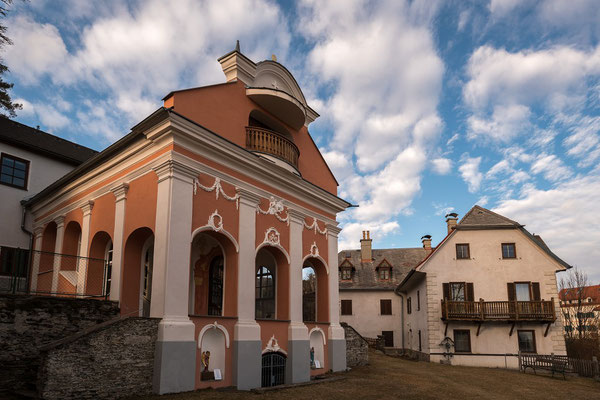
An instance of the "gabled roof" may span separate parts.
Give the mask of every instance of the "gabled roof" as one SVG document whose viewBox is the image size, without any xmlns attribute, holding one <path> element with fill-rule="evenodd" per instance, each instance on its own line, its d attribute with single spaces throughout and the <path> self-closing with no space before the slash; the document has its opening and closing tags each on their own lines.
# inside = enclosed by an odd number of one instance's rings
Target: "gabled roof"
<svg viewBox="0 0 600 400">
<path fill-rule="evenodd" d="M 98 153 L 96 151 L 42 131 L 28 126 L 7 118 L 0 116 L 0 141 L 21 148 L 55 159 L 74 165 L 79 165 L 93 156 Z"/>
<path fill-rule="evenodd" d="M 578 300 L 580 296 L 579 295 L 580 290 L 584 291 L 581 297 L 585 303 L 586 299 L 591 298 L 593 302 L 590 304 L 595 304 L 600 303 L 600 285 L 595 285 L 591 286 L 587 286 L 580 288 L 574 288 L 564 289 L 560 290 L 559 295 L 560 300 Z"/>
<path fill-rule="evenodd" d="M 422 259 L 426 257 L 429 251 L 422 248 L 399 248 L 397 249 L 372 249 L 372 262 L 361 262 L 361 250 L 346 250 L 338 253 L 338 266 L 353 266 L 354 270 L 352 281 L 340 281 L 339 290 L 393 290 L 402 280 L 410 270 L 414 268 Z M 382 280 L 378 279 L 377 268 L 382 265 L 390 264 L 391 270 L 390 279 L 386 280 Z"/>
<path fill-rule="evenodd" d="M 456 229 L 466 229 L 473 228 L 477 229 L 495 227 L 499 228 L 502 227 L 512 228 L 517 227 L 522 227 L 519 223 L 477 205 L 475 205 L 461 220 L 458 224 Z"/>
<path fill-rule="evenodd" d="M 445 244 L 445 242 L 459 230 L 471 230 L 478 229 L 482 230 L 491 229 L 517 229 L 524 233 L 528 238 L 544 252 L 562 266 L 567 269 L 573 268 L 568 264 L 549 249 L 549 248 L 539 235 L 533 235 L 517 222 L 477 205 L 475 205 L 461 220 L 456 226 L 456 228 L 451 232 L 434 248 L 432 252 L 414 268 L 420 270 L 425 263 Z"/>
</svg>

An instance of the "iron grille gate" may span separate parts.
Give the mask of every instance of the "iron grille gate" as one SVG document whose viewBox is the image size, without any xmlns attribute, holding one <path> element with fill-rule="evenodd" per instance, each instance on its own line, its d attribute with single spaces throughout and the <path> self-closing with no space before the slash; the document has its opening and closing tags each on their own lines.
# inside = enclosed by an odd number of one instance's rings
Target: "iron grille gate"
<svg viewBox="0 0 600 400">
<path fill-rule="evenodd" d="M 284 384 L 285 380 L 285 376 L 286 358 L 282 354 L 273 352 L 262 355 L 262 387 L 270 387 Z"/>
</svg>

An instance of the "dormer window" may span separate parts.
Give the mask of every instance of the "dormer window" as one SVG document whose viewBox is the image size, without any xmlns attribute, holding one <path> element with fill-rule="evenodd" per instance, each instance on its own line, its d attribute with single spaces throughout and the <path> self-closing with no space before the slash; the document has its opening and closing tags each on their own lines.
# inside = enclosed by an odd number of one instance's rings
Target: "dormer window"
<svg viewBox="0 0 600 400">
<path fill-rule="evenodd" d="M 391 266 L 387 261 L 388 260 L 383 260 L 376 269 L 377 271 L 379 280 L 390 280 L 391 278 L 391 271 L 392 267 Z"/>
<path fill-rule="evenodd" d="M 352 280 L 352 276 L 354 269 L 353 265 L 346 259 L 340 266 L 339 269 L 339 279 L 342 281 L 350 281 Z"/>
</svg>

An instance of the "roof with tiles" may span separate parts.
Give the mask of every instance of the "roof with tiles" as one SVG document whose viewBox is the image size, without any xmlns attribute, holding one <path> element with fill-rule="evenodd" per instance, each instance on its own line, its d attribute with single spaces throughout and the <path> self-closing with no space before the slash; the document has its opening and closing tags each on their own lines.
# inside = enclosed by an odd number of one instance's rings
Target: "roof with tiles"
<svg viewBox="0 0 600 400">
<path fill-rule="evenodd" d="M 400 248 L 396 249 L 372 249 L 372 262 L 361 262 L 361 250 L 350 250 L 338 252 L 338 267 L 350 266 L 353 268 L 352 281 L 347 281 L 340 280 L 339 286 L 340 290 L 394 290 L 398 284 L 402 281 L 409 271 L 417 265 L 428 255 L 430 251 L 423 248 Z M 387 264 L 391 265 L 390 279 L 384 280 L 379 279 L 378 268 Z"/>
<path fill-rule="evenodd" d="M 458 224 L 459 229 L 469 227 L 495 226 L 518 227 L 522 226 L 517 222 L 509 219 L 482 207 L 475 205 L 460 221 Z"/>
<path fill-rule="evenodd" d="M 79 165 L 93 156 L 98 153 L 91 149 L 39 130 L 9 119 L 4 117 L 0 117 L 0 141 L 11 145 L 29 150 L 36 153 L 74 165 Z"/>
<path fill-rule="evenodd" d="M 592 299 L 591 300 L 590 304 L 600 304 L 600 285 L 595 285 L 591 286 L 586 286 L 582 288 L 577 288 L 563 289 L 559 292 L 559 296 L 560 300 L 565 301 L 572 300 L 576 300 L 580 298 L 580 290 L 584 290 L 583 291 L 581 298 L 584 303 L 588 303 L 588 299 Z"/>
</svg>

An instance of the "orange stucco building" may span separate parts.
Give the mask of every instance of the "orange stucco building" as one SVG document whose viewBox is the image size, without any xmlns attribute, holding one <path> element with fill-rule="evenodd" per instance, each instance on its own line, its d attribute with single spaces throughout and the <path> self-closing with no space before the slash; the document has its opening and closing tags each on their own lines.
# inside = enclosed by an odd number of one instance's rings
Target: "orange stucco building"
<svg viewBox="0 0 600 400">
<path fill-rule="evenodd" d="M 155 358 L 154 389 L 157 393 L 177 392 L 206 387 L 233 386 L 243 389 L 309 380 L 311 375 L 345 369 L 345 343 L 338 312 L 338 276 L 336 268 L 338 232 L 336 214 L 350 205 L 337 196 L 337 183 L 308 132 L 308 125 L 319 115 L 308 106 L 300 88 L 288 70 L 276 61 L 252 62 L 237 49 L 219 59 L 227 83 L 172 92 L 164 98 L 164 105 L 133 128 L 130 133 L 29 200 L 26 205 L 34 220 L 34 250 L 87 257 L 76 266 L 36 253 L 31 266 L 31 290 L 56 292 L 58 287 L 82 297 L 102 293 L 119 302 L 122 316 L 161 317 Z M 316 298 L 312 320 L 303 320 L 303 269 L 309 267 L 316 277 Z M 209 374 L 203 374 L 202 354 L 210 350 Z"/>
</svg>

